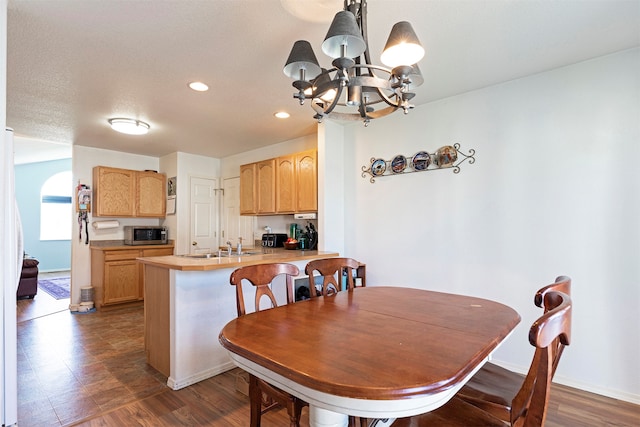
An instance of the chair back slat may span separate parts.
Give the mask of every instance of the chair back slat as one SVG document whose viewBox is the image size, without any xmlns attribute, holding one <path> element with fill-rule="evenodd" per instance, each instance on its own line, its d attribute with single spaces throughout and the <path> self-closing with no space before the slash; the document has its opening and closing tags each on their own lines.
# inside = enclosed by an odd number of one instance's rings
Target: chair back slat
<svg viewBox="0 0 640 427">
<path fill-rule="evenodd" d="M 532 324 L 529 333 L 529 341 L 536 349 L 531 366 L 519 391 L 513 400 L 511 408 L 511 425 L 529 427 L 544 425 L 551 383 L 557 365 L 556 352 L 554 345 L 557 341 L 567 346 L 570 342 L 571 330 L 572 300 L 566 293 L 554 291 L 547 291 L 544 296 L 545 313 Z"/>
<path fill-rule="evenodd" d="M 558 276 L 555 280 L 555 282 L 546 286 L 542 288 L 537 291 L 534 297 L 534 302 L 537 307 L 543 308 L 544 302 L 544 296 L 547 292 L 551 291 L 555 291 L 563 293 L 571 297 L 571 279 L 567 276 Z"/>
<path fill-rule="evenodd" d="M 544 296 L 550 291 L 556 291 L 561 292 L 571 297 L 571 279 L 567 276 L 558 276 L 554 283 L 546 286 L 537 291 L 534 298 L 534 302 L 536 306 L 543 308 L 547 311 L 547 307 L 544 303 Z M 550 347 L 552 350 L 552 374 L 554 374 L 565 346 L 558 337 Z"/>
<path fill-rule="evenodd" d="M 323 278 L 322 288 L 319 295 L 326 296 L 331 295 L 343 290 L 342 287 L 342 278 L 346 271 L 346 290 L 352 291 L 355 287 L 353 276 L 353 271 L 359 267 L 360 263 L 354 259 L 348 258 L 329 258 L 310 261 L 305 268 L 305 272 L 309 278 L 309 283 L 310 297 L 314 298 L 318 295 L 316 291 L 314 272 L 318 272 Z"/>
<path fill-rule="evenodd" d="M 236 287 L 236 303 L 238 316 L 242 316 L 246 314 L 242 284 L 242 280 L 248 280 L 255 288 L 255 311 L 260 311 L 260 301 L 263 296 L 267 297 L 271 303 L 271 307 L 275 307 L 278 305 L 272 290 L 271 285 L 274 279 L 280 275 L 285 275 L 286 293 L 287 303 L 294 303 L 293 284 L 293 277 L 299 275 L 299 269 L 295 265 L 286 263 L 273 263 L 248 266 L 239 268 L 233 271 L 230 277 L 230 283 Z"/>
</svg>

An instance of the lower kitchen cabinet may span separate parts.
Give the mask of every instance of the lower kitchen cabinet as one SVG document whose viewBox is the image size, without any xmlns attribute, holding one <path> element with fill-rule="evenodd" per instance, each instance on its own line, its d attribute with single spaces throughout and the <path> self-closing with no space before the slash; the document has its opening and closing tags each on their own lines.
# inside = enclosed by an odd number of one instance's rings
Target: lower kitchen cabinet
<svg viewBox="0 0 640 427">
<path fill-rule="evenodd" d="M 95 304 L 98 309 L 105 309 L 111 307 L 117 307 L 123 304 L 130 304 L 141 303 L 144 298 L 144 271 L 137 258 L 169 255 L 173 255 L 173 244 L 169 245 L 136 247 L 128 246 L 91 246 L 91 284 L 94 289 Z"/>
</svg>

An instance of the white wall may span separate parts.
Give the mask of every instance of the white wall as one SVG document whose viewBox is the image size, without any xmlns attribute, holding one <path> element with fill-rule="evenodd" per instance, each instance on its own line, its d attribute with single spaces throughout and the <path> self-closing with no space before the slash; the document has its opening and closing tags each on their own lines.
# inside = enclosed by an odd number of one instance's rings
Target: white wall
<svg viewBox="0 0 640 427">
<path fill-rule="evenodd" d="M 72 173 L 75 186 L 78 182 L 92 186 L 92 172 L 94 166 L 105 166 L 136 170 L 159 170 L 159 158 L 137 155 L 82 146 L 73 145 Z M 71 285 L 71 303 L 76 303 L 80 301 L 80 289 L 91 285 L 90 252 L 89 245 L 85 244 L 85 229 L 82 233 L 82 240 L 78 240 L 79 224 L 74 220 L 72 236 Z M 89 240 L 124 240 L 123 225 L 160 225 L 160 219 L 138 218 L 117 218 L 120 224 L 119 228 L 97 230 L 93 229 L 90 222 L 113 219 L 111 218 L 95 218 L 90 213 Z"/>
<path fill-rule="evenodd" d="M 480 296 L 512 305 L 522 315 L 522 323 L 496 355 L 498 361 L 524 370 L 533 352 L 527 340 L 527 330 L 540 311 L 533 304 L 534 291 L 563 274 L 573 278 L 573 337 L 555 376 L 558 381 L 606 395 L 640 403 L 640 260 L 640 168 L 636 165 L 640 156 L 640 49 L 634 49 L 420 106 L 406 116 L 399 114 L 372 122 L 368 129 L 356 124 L 345 129 L 345 141 L 353 141 L 353 151 L 345 150 L 346 185 L 345 236 L 346 254 L 367 263 L 368 285 L 398 285 Z M 420 150 L 432 150 L 458 142 L 462 151 L 476 149 L 475 165 L 462 164 L 459 175 L 447 170 L 381 177 L 373 184 L 360 176 L 362 166 L 368 166 L 371 156 L 389 160 L 399 153 L 409 157 Z"/>
<path fill-rule="evenodd" d="M 190 253 L 190 226 L 191 222 L 190 211 L 190 181 L 192 177 L 215 179 L 219 189 L 221 185 L 219 177 L 221 161 L 219 159 L 185 153 L 177 152 L 160 158 L 160 170 L 167 174 L 167 178 L 176 177 L 177 181 L 176 192 L 176 215 L 167 215 L 163 225 L 167 225 L 169 232 L 169 238 L 175 240 L 174 254 Z M 214 229 L 219 232 L 219 217 L 218 222 L 214 225 Z M 217 203 L 221 203 L 220 197 Z"/>
</svg>

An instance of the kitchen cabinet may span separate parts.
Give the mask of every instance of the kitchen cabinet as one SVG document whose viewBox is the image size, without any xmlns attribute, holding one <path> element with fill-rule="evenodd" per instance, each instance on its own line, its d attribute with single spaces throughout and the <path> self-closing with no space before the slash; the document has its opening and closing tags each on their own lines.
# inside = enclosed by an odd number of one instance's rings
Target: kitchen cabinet
<svg viewBox="0 0 640 427">
<path fill-rule="evenodd" d="M 135 171 L 116 168 L 98 166 L 93 169 L 93 204 L 94 210 L 93 215 L 97 217 L 105 216 L 110 217 L 133 217 L 135 210 Z"/>
<path fill-rule="evenodd" d="M 160 173 L 145 171 L 140 171 L 100 166 L 93 168 L 93 204 L 95 217 L 141 217 L 164 218 L 166 209 L 166 175 Z"/>
<path fill-rule="evenodd" d="M 294 213 L 296 208 L 296 177 L 295 156 L 292 155 L 276 158 L 276 186 L 277 190 L 276 195 L 276 211 L 279 213 Z"/>
<path fill-rule="evenodd" d="M 154 172 L 146 171 L 136 171 L 135 175 L 136 183 L 136 190 L 135 217 L 157 217 L 164 218 L 166 210 L 166 175 Z"/>
<path fill-rule="evenodd" d="M 313 212 L 317 211 L 317 151 L 311 150 L 295 154 L 296 180 L 295 184 L 296 192 L 296 212 Z"/>
<path fill-rule="evenodd" d="M 240 215 L 254 215 L 257 213 L 256 194 L 256 188 L 254 183 L 256 179 L 256 164 L 254 163 L 240 166 Z"/>
<path fill-rule="evenodd" d="M 257 214 L 272 214 L 276 212 L 276 176 L 275 159 L 269 159 L 257 163 L 256 169 L 257 173 L 256 187 L 257 203 Z"/>
<path fill-rule="evenodd" d="M 241 166 L 240 171 L 240 215 L 248 215 L 289 214 L 299 212 L 317 212 L 317 155 L 315 149 L 302 152 Z"/>
<path fill-rule="evenodd" d="M 173 255 L 173 245 L 168 245 L 139 247 L 125 246 L 103 246 L 91 247 L 91 284 L 94 289 L 95 304 L 98 309 L 103 309 L 124 304 L 141 303 L 144 298 L 144 270 L 136 258 L 169 255 Z"/>
</svg>

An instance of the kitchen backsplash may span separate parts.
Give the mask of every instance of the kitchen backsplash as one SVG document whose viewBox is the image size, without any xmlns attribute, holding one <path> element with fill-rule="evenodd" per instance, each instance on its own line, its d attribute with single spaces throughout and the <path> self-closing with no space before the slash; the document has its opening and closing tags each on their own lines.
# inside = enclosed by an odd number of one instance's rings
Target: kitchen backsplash
<svg viewBox="0 0 640 427">
<path fill-rule="evenodd" d="M 317 230 L 318 220 L 310 220 L 294 219 L 293 215 L 274 215 L 272 216 L 258 216 L 256 229 L 254 232 L 254 240 L 261 240 L 262 233 L 266 233 L 265 227 L 270 227 L 272 233 L 285 233 L 289 236 L 290 224 L 294 223 L 298 223 L 298 229 L 304 230 L 307 224 L 312 223 Z"/>
</svg>

